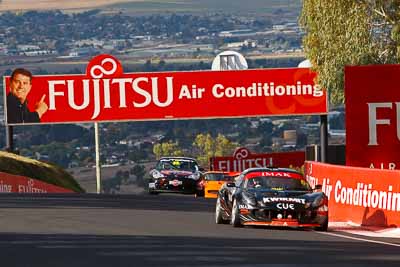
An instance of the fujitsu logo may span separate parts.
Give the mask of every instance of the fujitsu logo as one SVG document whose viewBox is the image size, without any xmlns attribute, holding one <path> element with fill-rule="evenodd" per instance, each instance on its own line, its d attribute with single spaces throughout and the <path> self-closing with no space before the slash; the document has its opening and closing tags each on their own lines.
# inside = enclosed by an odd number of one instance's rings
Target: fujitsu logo
<svg viewBox="0 0 400 267">
<path fill-rule="evenodd" d="M 368 110 L 369 132 L 369 141 L 368 145 L 371 146 L 375 146 L 379 145 L 378 142 L 378 138 L 377 129 L 378 125 L 391 125 L 391 120 L 387 118 L 378 119 L 377 116 L 377 110 L 380 109 L 390 109 L 392 110 L 394 106 L 396 108 L 395 109 L 397 121 L 395 122 L 397 126 L 397 138 L 400 142 L 400 102 L 381 102 L 377 103 L 367 103 L 368 105 Z"/>
<path fill-rule="evenodd" d="M 57 99 L 61 97 L 68 97 L 68 105 L 75 110 L 83 110 L 89 107 L 93 106 L 93 113 L 91 119 L 97 118 L 100 114 L 102 109 L 110 109 L 115 101 L 111 101 L 111 97 L 117 94 L 120 98 L 116 100 L 120 109 L 132 107 L 137 108 L 143 108 L 153 104 L 158 107 L 166 107 L 172 104 L 173 100 L 173 77 L 165 77 L 165 84 L 166 88 L 162 90 L 164 99 L 160 101 L 159 92 L 159 83 L 161 83 L 158 77 L 143 77 L 139 76 L 135 78 L 127 77 L 122 77 L 122 68 L 119 62 L 114 58 L 108 55 L 100 55 L 92 60 L 87 69 L 87 79 L 78 80 L 48 80 L 49 104 L 49 110 L 57 110 Z M 131 103 L 127 103 L 127 99 L 126 94 L 127 90 L 132 90 L 135 94 L 135 99 L 131 100 Z M 80 103 L 75 99 L 84 99 Z M 82 84 L 76 84 L 77 82 Z"/>
</svg>

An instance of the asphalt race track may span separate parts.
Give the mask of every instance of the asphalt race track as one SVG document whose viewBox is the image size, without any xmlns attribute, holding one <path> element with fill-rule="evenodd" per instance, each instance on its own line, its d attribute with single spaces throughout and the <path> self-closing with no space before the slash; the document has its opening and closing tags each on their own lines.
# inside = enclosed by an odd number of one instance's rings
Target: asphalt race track
<svg viewBox="0 0 400 267">
<path fill-rule="evenodd" d="M 321 233 L 309 230 L 258 228 L 234 228 L 229 225 L 216 225 L 213 218 L 215 200 L 195 198 L 191 195 L 96 195 L 92 194 L 72 195 L 30 195 L 0 194 L 0 266 L 8 267 L 13 266 L 29 267 L 31 266 L 50 267 L 66 266 L 70 267 L 87 266 L 208 266 L 311 266 L 400 266 L 400 239 L 369 238 L 338 232 L 331 229 L 328 233 Z"/>
</svg>

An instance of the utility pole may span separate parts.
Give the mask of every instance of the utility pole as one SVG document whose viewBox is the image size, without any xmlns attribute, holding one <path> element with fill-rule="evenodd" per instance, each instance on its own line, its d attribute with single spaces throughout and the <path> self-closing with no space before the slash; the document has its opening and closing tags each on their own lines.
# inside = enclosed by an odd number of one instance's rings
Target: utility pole
<svg viewBox="0 0 400 267">
<path fill-rule="evenodd" d="M 96 161 L 96 190 L 97 194 L 100 194 L 101 192 L 101 171 L 100 152 L 100 144 L 99 131 L 99 127 L 98 122 L 96 122 L 94 123 L 95 133 L 95 149 L 96 157 L 95 155 Z"/>
<path fill-rule="evenodd" d="M 328 153 L 328 115 L 321 115 L 320 118 L 320 136 L 321 156 L 321 162 L 323 163 L 327 163 L 328 161 L 328 157 L 327 159 Z"/>
<path fill-rule="evenodd" d="M 13 135 L 13 126 L 6 126 L 6 150 L 9 152 L 14 152 L 14 148 Z"/>
</svg>

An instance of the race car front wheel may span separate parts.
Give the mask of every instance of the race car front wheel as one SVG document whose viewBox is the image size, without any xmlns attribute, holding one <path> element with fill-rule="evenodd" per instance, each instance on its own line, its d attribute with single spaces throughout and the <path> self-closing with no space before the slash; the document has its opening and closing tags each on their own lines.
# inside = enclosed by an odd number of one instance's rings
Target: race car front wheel
<svg viewBox="0 0 400 267">
<path fill-rule="evenodd" d="M 236 199 L 235 199 L 233 203 L 232 209 L 231 220 L 231 224 L 235 227 L 241 227 L 243 226 L 240 219 L 239 208 Z"/>
<path fill-rule="evenodd" d="M 327 219 L 321 224 L 322 225 L 316 228 L 317 231 L 321 231 L 325 232 L 328 231 L 328 219 Z"/>
<path fill-rule="evenodd" d="M 221 202 L 219 195 L 216 202 L 215 219 L 216 224 L 225 224 L 229 221 L 226 221 L 224 218 L 223 220 L 222 211 L 221 204 L 220 200 Z"/>
</svg>

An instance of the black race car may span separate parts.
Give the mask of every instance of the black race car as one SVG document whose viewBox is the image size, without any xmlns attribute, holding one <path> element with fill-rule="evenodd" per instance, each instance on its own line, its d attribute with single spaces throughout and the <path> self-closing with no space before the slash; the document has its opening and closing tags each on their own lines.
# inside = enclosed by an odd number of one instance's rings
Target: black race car
<svg viewBox="0 0 400 267">
<path fill-rule="evenodd" d="M 155 169 L 151 170 L 150 173 L 151 179 L 148 186 L 148 190 L 150 194 L 156 194 L 162 192 L 166 192 L 187 193 L 196 194 L 197 184 L 199 179 L 201 175 L 200 168 L 196 160 L 192 158 L 186 157 L 162 157 L 158 162 Z"/>
<path fill-rule="evenodd" d="M 322 231 L 327 231 L 328 225 L 328 200 L 326 195 L 319 190 L 320 186 L 313 190 L 302 174 L 294 170 L 286 168 L 251 168 L 242 172 L 238 177 L 234 183 L 227 183 L 219 190 L 216 205 L 215 220 L 217 224 L 226 223 L 230 223 L 235 227 L 248 226 L 312 227 Z"/>
</svg>

